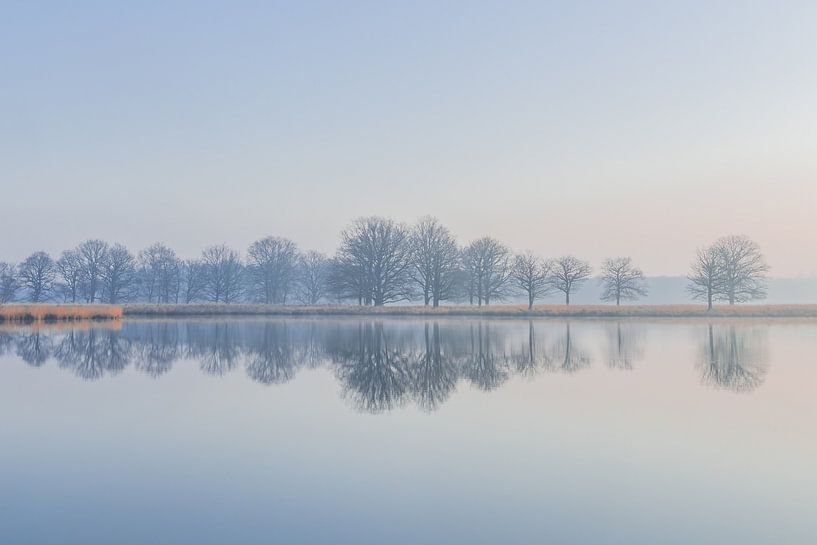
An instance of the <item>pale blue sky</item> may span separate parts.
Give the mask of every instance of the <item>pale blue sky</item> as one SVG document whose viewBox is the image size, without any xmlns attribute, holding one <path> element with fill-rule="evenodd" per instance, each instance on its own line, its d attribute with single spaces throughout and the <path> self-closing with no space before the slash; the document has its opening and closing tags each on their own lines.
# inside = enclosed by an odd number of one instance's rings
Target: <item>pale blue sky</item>
<svg viewBox="0 0 817 545">
<path fill-rule="evenodd" d="M 356 215 L 383 214 L 407 222 L 427 213 L 437 215 L 464 241 L 492 233 L 516 249 L 530 249 L 548 256 L 572 252 L 597 264 L 605 256 L 629 254 L 650 274 L 684 274 L 694 249 L 725 233 L 745 233 L 761 243 L 776 276 L 814 274 L 817 268 L 817 5 L 813 2 L 602 2 L 256 3 L 228 2 L 36 2 L 5 1 L 0 22 L 0 184 L 2 191 L 0 259 L 18 261 L 37 248 L 55 253 L 93 235 L 137 249 L 163 239 L 184 256 L 194 256 L 207 244 L 225 242 L 243 250 L 252 240 L 270 234 L 291 237 L 303 246 L 332 252 L 340 229 Z"/>
</svg>

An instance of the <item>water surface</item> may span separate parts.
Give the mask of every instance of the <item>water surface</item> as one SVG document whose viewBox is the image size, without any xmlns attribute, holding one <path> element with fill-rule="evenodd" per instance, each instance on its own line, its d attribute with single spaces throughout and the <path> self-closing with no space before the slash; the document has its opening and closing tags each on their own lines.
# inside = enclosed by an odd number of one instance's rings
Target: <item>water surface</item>
<svg viewBox="0 0 817 545">
<path fill-rule="evenodd" d="M 0 529 L 4 543 L 191 543 L 439 543 L 812 544 L 817 542 L 817 322 L 791 322 L 438 320 L 230 320 L 125 321 L 120 327 L 0 328 Z"/>
</svg>

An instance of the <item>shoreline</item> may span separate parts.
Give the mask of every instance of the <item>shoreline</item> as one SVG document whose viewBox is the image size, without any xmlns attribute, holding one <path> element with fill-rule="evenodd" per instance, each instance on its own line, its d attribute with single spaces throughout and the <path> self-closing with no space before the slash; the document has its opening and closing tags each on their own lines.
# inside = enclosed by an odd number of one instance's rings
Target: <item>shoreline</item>
<svg viewBox="0 0 817 545">
<path fill-rule="evenodd" d="M 766 318 L 817 319 L 817 304 L 787 305 L 721 305 L 708 312 L 704 305 L 535 305 L 530 311 L 526 305 L 501 304 L 488 306 L 452 305 L 435 308 L 422 306 L 388 306 L 380 307 L 341 305 L 302 306 L 296 305 L 232 304 L 139 304 L 112 305 L 88 304 L 0 304 L 0 323 L 49 323 L 95 321 L 117 321 L 130 318 L 163 318 L 298 317 L 329 318 L 335 317 L 430 318 L 515 318 L 523 319 L 540 318 L 683 318 L 702 319 L 725 318 Z"/>
<path fill-rule="evenodd" d="M 704 305 L 572 305 L 536 305 L 530 310 L 524 305 L 494 305 L 481 307 L 466 305 L 454 305 L 435 308 L 420 306 L 394 306 L 372 307 L 337 305 L 306 306 L 286 305 L 218 304 L 160 305 L 131 304 L 123 306 L 123 317 L 225 317 L 236 316 L 307 317 L 410 317 L 519 318 L 719 318 L 817 318 L 817 304 L 791 305 L 753 305 L 717 306 L 709 312 Z"/>
</svg>

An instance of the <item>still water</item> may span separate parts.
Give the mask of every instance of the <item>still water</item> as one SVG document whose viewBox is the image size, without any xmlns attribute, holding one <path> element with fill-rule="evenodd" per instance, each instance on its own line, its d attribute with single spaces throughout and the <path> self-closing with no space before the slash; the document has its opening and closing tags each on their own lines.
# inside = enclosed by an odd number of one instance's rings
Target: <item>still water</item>
<svg viewBox="0 0 817 545">
<path fill-rule="evenodd" d="M 484 543 L 655 544 L 817 544 L 817 322 L 790 322 L 438 320 L 297 320 L 127 321 L 118 327 L 0 328 L 0 544 L 228 544 L 251 543 L 480 544 Z"/>
</svg>

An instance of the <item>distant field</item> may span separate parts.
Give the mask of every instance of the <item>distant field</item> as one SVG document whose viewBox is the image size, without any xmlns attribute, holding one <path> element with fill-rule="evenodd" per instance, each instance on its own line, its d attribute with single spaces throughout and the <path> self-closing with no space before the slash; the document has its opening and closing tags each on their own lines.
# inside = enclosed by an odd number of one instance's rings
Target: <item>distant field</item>
<svg viewBox="0 0 817 545">
<path fill-rule="evenodd" d="M 453 305 L 436 308 L 417 306 L 400 306 L 368 307 L 345 305 L 299 306 L 255 305 L 251 304 L 214 304 L 158 305 L 133 304 L 124 306 L 124 316 L 222 316 L 259 315 L 282 316 L 375 316 L 528 317 L 714 317 L 798 317 L 817 318 L 817 305 L 750 305 L 718 306 L 707 312 L 705 305 L 623 305 L 619 307 L 608 305 L 536 305 L 531 311 L 524 305 L 499 305 L 483 306 Z"/>
<path fill-rule="evenodd" d="M 107 305 L 89 304 L 85 305 L 63 304 L 5 304 L 0 306 L 0 323 L 7 322 L 54 322 L 88 320 L 116 320 L 122 317 L 123 311 L 122 307 L 117 305 Z"/>
</svg>

